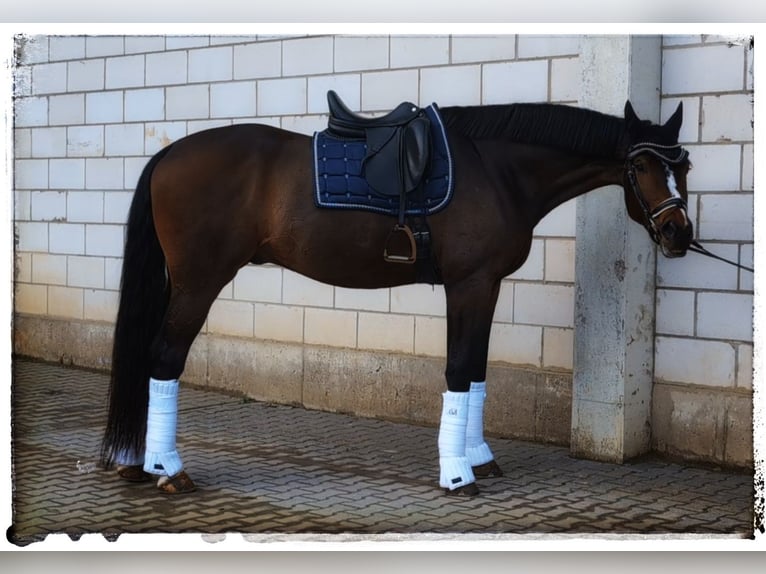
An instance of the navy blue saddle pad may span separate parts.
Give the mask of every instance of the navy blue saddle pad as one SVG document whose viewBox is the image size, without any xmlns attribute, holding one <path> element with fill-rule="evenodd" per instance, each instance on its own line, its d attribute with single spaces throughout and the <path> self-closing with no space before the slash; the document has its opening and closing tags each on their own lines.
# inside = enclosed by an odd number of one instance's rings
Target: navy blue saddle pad
<svg viewBox="0 0 766 574">
<path fill-rule="evenodd" d="M 375 212 L 390 215 L 397 215 L 399 210 L 399 198 L 378 194 L 368 184 L 363 174 L 363 160 L 366 154 L 365 140 L 352 140 L 334 137 L 326 131 L 314 133 L 314 200 L 318 207 L 336 209 L 351 209 Z M 433 214 L 445 208 L 451 200 L 453 192 L 453 165 L 445 130 L 436 103 L 424 108 L 430 122 L 432 148 L 428 167 L 425 173 L 424 194 L 416 191 L 409 194 L 407 200 L 407 215 Z"/>
</svg>

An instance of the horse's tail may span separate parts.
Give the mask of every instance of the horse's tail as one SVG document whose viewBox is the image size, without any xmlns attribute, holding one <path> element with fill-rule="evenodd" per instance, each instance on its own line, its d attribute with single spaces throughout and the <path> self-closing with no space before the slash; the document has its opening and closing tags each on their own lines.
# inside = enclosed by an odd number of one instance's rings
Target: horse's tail
<svg viewBox="0 0 766 574">
<path fill-rule="evenodd" d="M 114 463 L 117 454 L 122 452 L 139 454 L 143 452 L 145 439 L 152 343 L 160 328 L 168 303 L 168 294 L 165 260 L 156 232 L 152 211 L 150 183 L 153 170 L 171 147 L 168 146 L 152 157 L 146 165 L 139 179 L 129 212 L 120 290 L 120 296 L 114 335 L 109 396 L 108 418 L 101 448 L 101 463 L 107 467 Z"/>
</svg>

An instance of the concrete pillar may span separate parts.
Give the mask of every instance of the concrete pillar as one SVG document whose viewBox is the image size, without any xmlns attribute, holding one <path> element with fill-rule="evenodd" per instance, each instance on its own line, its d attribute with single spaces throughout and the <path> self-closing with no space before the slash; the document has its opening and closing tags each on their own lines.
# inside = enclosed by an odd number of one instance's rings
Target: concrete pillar
<svg viewBox="0 0 766 574">
<path fill-rule="evenodd" d="M 651 400 L 654 356 L 655 248 L 643 227 L 631 221 L 627 215 L 621 186 L 608 186 L 577 198 L 576 249 L 575 277 L 576 281 L 571 447 L 572 456 L 620 463 L 649 451 L 651 436 Z M 630 100 L 640 118 L 659 122 L 661 66 L 661 38 L 657 36 L 584 36 L 581 47 L 582 85 L 579 106 L 622 117 L 626 100 Z"/>
</svg>

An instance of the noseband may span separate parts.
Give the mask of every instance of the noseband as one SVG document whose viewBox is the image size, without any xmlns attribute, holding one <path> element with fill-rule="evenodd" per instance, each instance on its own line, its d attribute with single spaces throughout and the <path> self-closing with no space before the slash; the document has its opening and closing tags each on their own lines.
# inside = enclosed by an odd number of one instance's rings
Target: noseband
<svg viewBox="0 0 766 574">
<path fill-rule="evenodd" d="M 642 142 L 629 147 L 626 159 L 626 171 L 631 188 L 644 214 L 644 226 L 655 243 L 660 244 L 660 231 L 657 225 L 657 220 L 662 213 L 675 208 L 682 209 L 685 214 L 687 207 L 686 201 L 680 196 L 672 195 L 651 209 L 641 191 L 633 159 L 642 153 L 650 153 L 659 159 L 667 172 L 671 171 L 669 165 L 676 165 L 686 161 L 689 153 L 678 144 L 670 146 L 647 142 Z"/>
</svg>

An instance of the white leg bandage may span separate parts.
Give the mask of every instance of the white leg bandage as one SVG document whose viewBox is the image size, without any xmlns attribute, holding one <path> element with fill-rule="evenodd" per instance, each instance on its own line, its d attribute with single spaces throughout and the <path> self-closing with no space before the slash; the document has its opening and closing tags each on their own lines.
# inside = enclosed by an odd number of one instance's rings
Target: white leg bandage
<svg viewBox="0 0 766 574">
<path fill-rule="evenodd" d="M 144 464 L 144 470 L 150 474 L 166 476 L 173 476 L 182 470 L 183 466 L 180 458 L 176 450 L 177 398 L 179 385 L 177 380 L 161 381 L 150 379 L 149 388 L 149 402 L 147 418 L 146 450 Z"/>
<path fill-rule="evenodd" d="M 487 463 L 493 460 L 494 456 L 483 435 L 483 415 L 484 403 L 486 396 L 486 382 L 472 382 L 470 386 L 468 408 L 468 418 L 466 432 L 466 455 L 471 465 L 474 467 Z"/>
<path fill-rule="evenodd" d="M 448 391 L 443 394 L 443 407 L 438 439 L 440 467 L 440 486 L 452 490 L 476 481 L 469 461 L 466 455 L 466 428 L 468 417 L 468 408 L 469 392 L 461 393 Z"/>
</svg>

